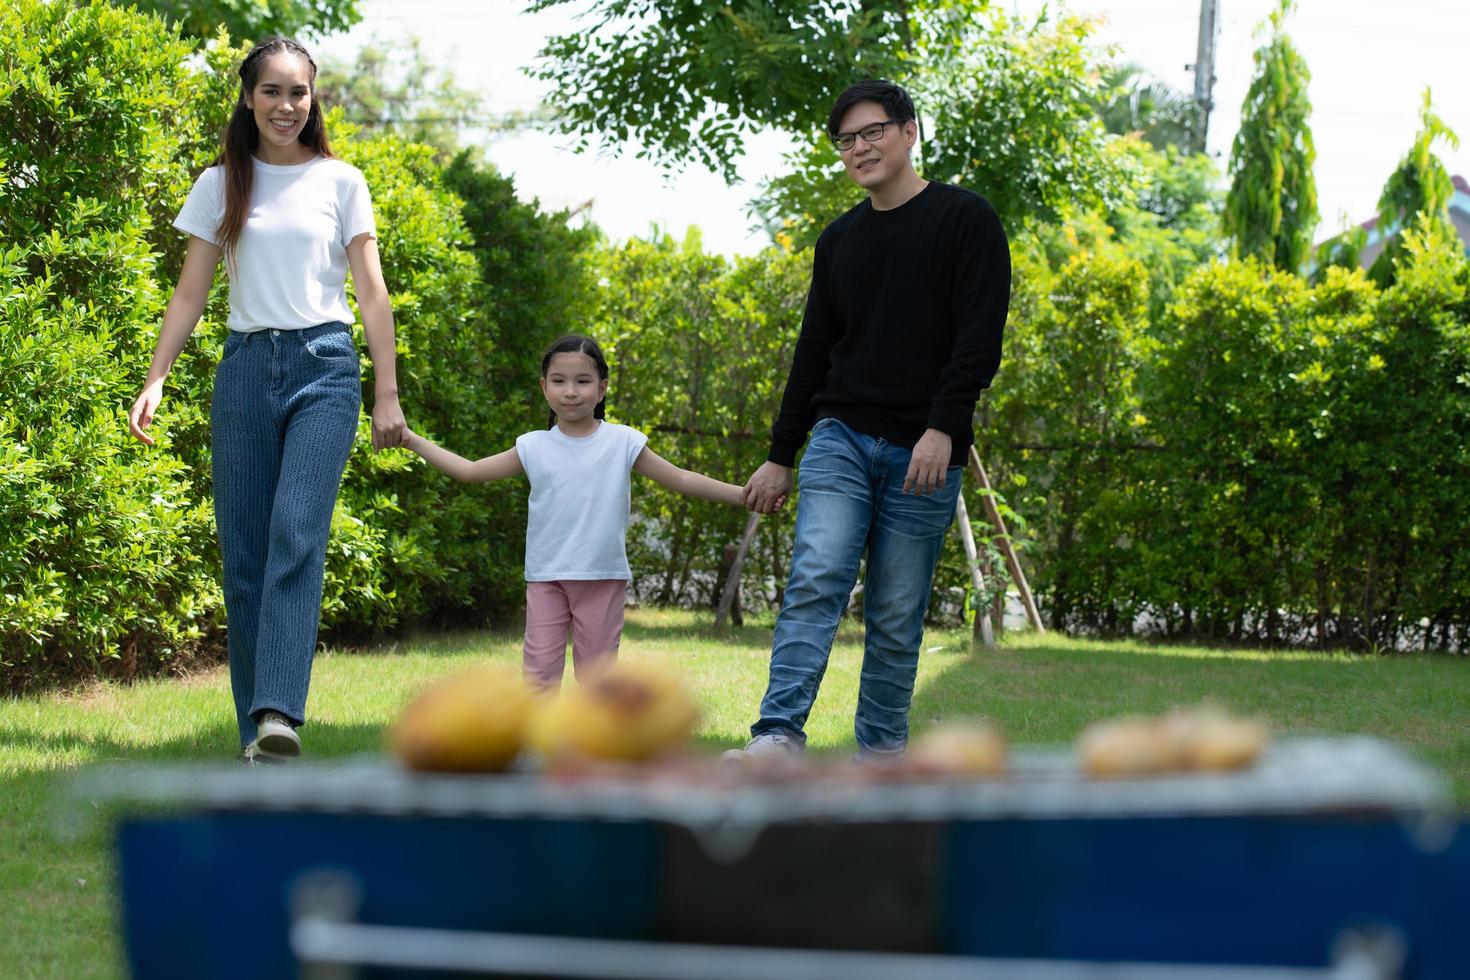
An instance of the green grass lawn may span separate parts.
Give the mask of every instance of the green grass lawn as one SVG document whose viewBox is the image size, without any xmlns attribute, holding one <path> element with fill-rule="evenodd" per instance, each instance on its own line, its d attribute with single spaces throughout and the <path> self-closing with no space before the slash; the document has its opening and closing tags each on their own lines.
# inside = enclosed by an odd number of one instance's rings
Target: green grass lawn
<svg viewBox="0 0 1470 980">
<path fill-rule="evenodd" d="M 1209 697 L 1234 710 L 1262 715 L 1290 733 L 1367 733 L 1407 746 L 1448 775 L 1461 808 L 1470 802 L 1470 672 L 1456 657 L 1374 657 L 1249 652 L 1013 635 L 997 650 L 972 651 L 966 633 L 928 635 L 912 714 L 915 732 L 941 719 L 983 714 L 998 723 L 1015 743 L 1069 742 L 1091 720 L 1120 713 L 1153 712 Z M 124 973 L 114 919 L 111 860 L 106 822 L 79 814 L 63 793 L 67 772 L 98 762 L 229 760 L 236 748 L 226 674 L 221 668 L 192 678 L 130 685 L 100 684 L 70 693 L 0 701 L 0 907 L 7 911 L 0 956 L 6 977 L 116 977 Z M 474 632 L 404 640 L 367 651 L 327 652 L 316 660 L 305 747 L 312 757 L 334 757 L 379 750 L 383 728 L 416 690 L 438 675 L 490 660 L 518 661 L 519 634 Z M 663 664 L 685 672 L 705 708 L 700 749 L 712 751 L 741 744 L 765 683 L 770 621 L 716 638 L 705 615 L 644 609 L 630 612 L 622 650 L 625 660 Z M 851 728 L 862 638 L 856 629 L 841 632 L 808 731 L 812 747 L 845 754 L 853 749 Z"/>
</svg>

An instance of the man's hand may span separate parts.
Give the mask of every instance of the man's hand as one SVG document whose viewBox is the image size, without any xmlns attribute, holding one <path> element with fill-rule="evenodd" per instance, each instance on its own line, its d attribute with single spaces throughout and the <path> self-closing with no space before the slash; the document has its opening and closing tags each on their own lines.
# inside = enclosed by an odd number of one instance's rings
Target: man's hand
<svg viewBox="0 0 1470 980">
<path fill-rule="evenodd" d="M 760 466 L 747 482 L 742 491 L 742 503 L 748 510 L 762 514 L 772 514 L 783 505 L 793 486 L 792 468 L 767 461 Z"/>
<path fill-rule="evenodd" d="M 926 430 L 912 451 L 911 461 L 904 480 L 903 493 L 929 494 L 944 487 L 952 449 L 952 437 L 946 433 L 931 428 Z"/>
</svg>

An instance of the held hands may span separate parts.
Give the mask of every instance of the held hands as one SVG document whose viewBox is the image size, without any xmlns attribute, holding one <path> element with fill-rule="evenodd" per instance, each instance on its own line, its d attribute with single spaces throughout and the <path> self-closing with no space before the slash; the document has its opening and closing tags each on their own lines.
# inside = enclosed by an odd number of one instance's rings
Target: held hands
<svg viewBox="0 0 1470 980">
<path fill-rule="evenodd" d="M 372 412 L 372 442 L 375 451 L 406 445 L 410 434 L 397 395 L 379 395 L 375 400 Z"/>
<path fill-rule="evenodd" d="M 748 510 L 762 514 L 772 514 L 783 505 L 793 486 L 792 468 L 767 461 L 756 470 L 743 489 L 741 501 Z"/>
<path fill-rule="evenodd" d="M 162 397 L 163 379 L 160 378 L 145 384 L 130 410 L 128 418 L 130 433 L 139 441 L 150 446 L 155 444 L 155 439 L 144 431 L 151 425 Z"/>
<path fill-rule="evenodd" d="M 952 448 L 952 437 L 946 433 L 931 428 L 926 431 L 914 447 L 902 489 L 904 493 L 928 494 L 944 487 Z"/>
</svg>

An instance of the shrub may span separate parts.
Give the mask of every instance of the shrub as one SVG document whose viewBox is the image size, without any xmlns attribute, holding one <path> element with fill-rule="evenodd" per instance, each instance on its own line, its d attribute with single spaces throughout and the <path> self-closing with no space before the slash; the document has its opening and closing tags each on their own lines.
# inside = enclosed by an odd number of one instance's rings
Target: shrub
<svg viewBox="0 0 1470 980">
<path fill-rule="evenodd" d="M 732 262 L 703 252 L 695 235 L 681 245 L 665 237 L 651 242 L 635 240 L 599 254 L 600 289 L 594 333 L 606 343 L 611 369 L 609 415 L 647 433 L 654 451 L 680 466 L 741 485 L 765 459 L 804 304 L 810 256 L 771 250 Z M 711 604 L 725 546 L 740 539 L 748 516 L 742 509 L 676 495 L 642 480 L 635 489 L 629 549 L 637 596 L 649 602 L 701 605 Z M 765 520 L 743 571 L 747 593 L 776 600 L 784 589 L 794 509 L 791 505 Z"/>
<path fill-rule="evenodd" d="M 18 0 L 0 9 L 0 175 L 0 437 L 5 445 L 0 480 L 0 654 L 5 688 L 23 687 L 38 678 L 87 675 L 109 660 L 129 673 L 175 654 L 215 622 L 219 594 L 205 561 L 211 521 L 193 493 L 187 468 L 167 452 L 174 428 L 188 429 L 187 419 L 160 426 L 161 452 L 145 450 L 126 435 L 125 413 L 144 374 L 163 300 L 153 278 L 150 201 L 185 178 L 167 121 L 186 116 L 195 81 L 182 66 L 188 52 L 159 22 L 110 7 Z"/>
</svg>

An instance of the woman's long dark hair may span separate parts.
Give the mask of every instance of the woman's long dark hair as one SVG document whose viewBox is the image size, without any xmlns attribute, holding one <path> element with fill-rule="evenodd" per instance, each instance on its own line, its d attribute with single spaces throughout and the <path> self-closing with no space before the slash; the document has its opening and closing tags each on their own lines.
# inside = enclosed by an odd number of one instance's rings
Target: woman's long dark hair
<svg viewBox="0 0 1470 980">
<path fill-rule="evenodd" d="M 555 355 L 563 353 L 583 353 L 592 360 L 598 372 L 599 380 L 607 380 L 609 376 L 608 364 L 601 348 L 593 339 L 580 335 L 565 335 L 551 344 L 543 355 L 540 368 L 540 376 L 544 379 L 547 374 L 551 360 Z M 594 410 L 594 419 L 604 419 L 606 412 L 606 397 L 599 401 Z M 549 411 L 548 428 L 555 427 L 557 417 L 555 411 Z"/>
<path fill-rule="evenodd" d="M 324 125 L 322 112 L 315 87 L 317 66 L 305 47 L 291 39 L 275 36 L 256 42 L 238 68 L 241 85 L 236 105 L 222 135 L 221 150 L 214 164 L 224 168 L 226 193 L 224 212 L 216 235 L 228 259 L 232 259 L 249 212 L 254 169 L 253 160 L 261 136 L 252 111 L 246 104 L 246 95 L 253 92 L 266 57 L 285 52 L 300 55 L 310 65 L 311 107 L 297 139 L 323 157 L 333 157 Z"/>
</svg>

